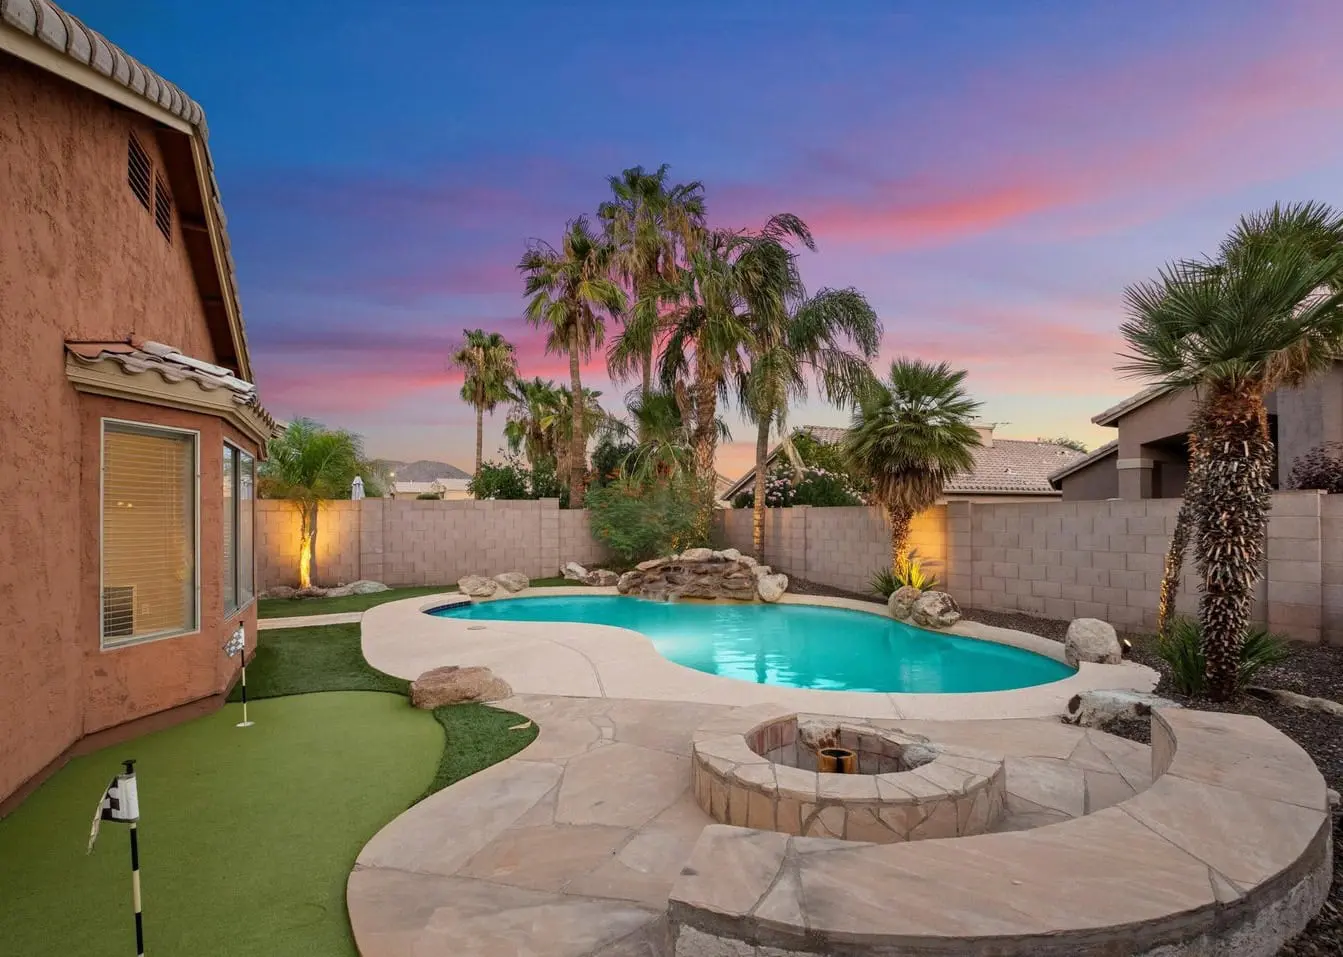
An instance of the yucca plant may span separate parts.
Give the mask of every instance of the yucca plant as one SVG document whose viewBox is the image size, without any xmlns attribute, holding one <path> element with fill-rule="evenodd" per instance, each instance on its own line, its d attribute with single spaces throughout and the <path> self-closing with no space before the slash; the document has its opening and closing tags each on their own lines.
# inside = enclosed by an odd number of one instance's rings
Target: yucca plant
<svg viewBox="0 0 1343 957">
<path fill-rule="evenodd" d="M 928 570 L 926 561 L 919 556 L 916 549 L 910 549 L 897 559 L 891 569 L 884 568 L 874 572 L 868 582 L 872 592 L 886 599 L 901 587 L 909 586 L 924 591 L 936 588 L 939 583 L 937 576 Z"/>
<path fill-rule="evenodd" d="M 1170 668 L 1172 684 L 1177 693 L 1193 696 L 1204 696 L 1208 690 L 1202 628 L 1198 620 L 1178 616 L 1157 640 L 1156 653 Z M 1265 668 L 1281 663 L 1292 655 L 1290 645 L 1282 638 L 1256 625 L 1246 631 L 1240 644 L 1236 688 L 1240 692 Z"/>
</svg>

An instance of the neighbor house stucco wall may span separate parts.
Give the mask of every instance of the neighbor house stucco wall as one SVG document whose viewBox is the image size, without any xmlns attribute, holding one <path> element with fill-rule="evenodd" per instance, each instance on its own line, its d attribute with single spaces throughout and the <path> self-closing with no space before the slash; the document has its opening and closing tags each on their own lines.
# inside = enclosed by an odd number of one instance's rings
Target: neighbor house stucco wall
<svg viewBox="0 0 1343 957">
<path fill-rule="evenodd" d="M 99 464 L 91 423 L 113 403 L 79 396 L 65 378 L 65 339 L 107 340 L 134 336 L 166 342 L 204 360 L 215 359 L 189 262 L 180 241 L 168 242 L 127 186 L 127 137 L 133 128 L 155 164 L 161 160 L 153 125 L 99 97 L 0 52 L 0 316 L 7 374 L 0 378 L 0 528 L 0 750 L 0 799 L 38 772 L 84 733 L 222 688 L 217 665 L 194 660 L 177 638 L 106 654 L 99 653 L 97 584 L 88 562 L 97 555 L 97 488 Z M 220 558 L 218 541 L 202 550 L 202 581 L 217 580 Z M 173 413 L 134 405 L 120 410 L 141 421 L 167 421 Z M 207 477 L 201 484 L 207 499 L 221 487 Z M 202 444 L 204 466 L 215 443 Z"/>
</svg>

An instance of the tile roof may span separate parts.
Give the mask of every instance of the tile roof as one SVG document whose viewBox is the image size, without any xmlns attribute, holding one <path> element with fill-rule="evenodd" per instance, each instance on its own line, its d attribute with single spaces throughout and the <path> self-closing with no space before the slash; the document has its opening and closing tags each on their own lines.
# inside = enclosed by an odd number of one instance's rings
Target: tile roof
<svg viewBox="0 0 1343 957">
<path fill-rule="evenodd" d="M 971 471 L 954 476 L 945 486 L 945 492 L 952 494 L 1052 494 L 1056 492 L 1049 480 L 1053 473 L 1084 457 L 1083 453 L 1047 442 L 993 438 L 991 446 L 983 446 L 974 450 L 975 466 Z M 842 441 L 847 430 L 841 427 L 801 426 L 797 431 L 805 431 L 822 443 L 832 444 Z M 734 483 L 729 492 L 735 494 L 754 478 L 753 466 Z M 771 462 L 778 453 L 777 446 L 770 454 Z"/>
<path fill-rule="evenodd" d="M 138 375 L 153 372 L 168 383 L 192 382 L 205 391 L 225 390 L 231 393 L 235 403 L 256 413 L 273 434 L 276 430 L 276 422 L 259 403 L 255 385 L 231 374 L 228 369 L 188 356 L 171 346 L 148 340 L 133 339 L 129 341 L 96 342 L 66 341 L 66 350 L 76 361 L 89 366 L 104 362 L 116 364 L 127 374 Z"/>
<path fill-rule="evenodd" d="M 241 354 L 238 358 L 243 374 L 251 375 L 245 330 L 239 299 L 237 275 L 228 237 L 227 224 L 208 141 L 209 133 L 203 108 L 181 89 L 121 50 L 102 35 L 48 0 L 0 0 L 0 27 L 7 27 L 27 36 L 67 59 L 124 88 L 136 97 L 171 114 L 193 130 L 200 145 L 204 203 L 218 225 L 217 236 L 219 246 L 221 282 L 236 321 L 236 334 L 241 340 Z"/>
<path fill-rule="evenodd" d="M 1058 488 L 1057 483 L 1067 476 L 1112 454 L 1116 454 L 1119 446 L 1118 440 L 1112 440 L 1082 457 L 1068 463 L 1049 475 L 1049 480 L 1052 487 Z"/>
<path fill-rule="evenodd" d="M 1118 424 L 1118 419 L 1124 415 L 1171 391 L 1171 387 L 1163 384 L 1157 384 L 1148 387 L 1124 399 L 1093 417 L 1091 421 L 1095 424 L 1105 426 L 1113 426 Z"/>
</svg>

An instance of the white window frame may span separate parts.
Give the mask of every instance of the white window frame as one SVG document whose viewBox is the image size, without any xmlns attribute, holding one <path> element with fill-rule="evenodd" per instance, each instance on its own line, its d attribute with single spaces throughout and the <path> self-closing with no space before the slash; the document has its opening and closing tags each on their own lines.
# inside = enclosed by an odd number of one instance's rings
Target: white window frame
<svg viewBox="0 0 1343 957">
<path fill-rule="evenodd" d="M 230 609 L 226 604 L 224 610 L 224 618 L 230 618 L 245 610 L 257 601 L 255 572 L 256 564 L 256 481 L 257 455 L 236 442 L 226 438 L 222 442 L 226 450 L 231 449 L 241 454 L 235 465 L 233 506 L 234 516 L 227 517 L 225 521 L 233 521 L 239 516 L 241 501 L 239 493 L 241 488 L 241 455 L 247 455 L 252 461 L 253 496 L 252 561 L 252 596 L 245 602 L 239 603 Z M 234 527 L 235 573 L 234 589 L 236 599 L 239 583 L 237 577 L 240 567 L 239 541 L 241 528 L 240 523 Z M 224 467 L 221 461 L 221 476 Z"/>
<path fill-rule="evenodd" d="M 100 651 L 107 652 L 156 641 L 193 635 L 201 633 L 201 435 L 200 431 L 112 417 L 101 417 L 99 441 L 99 574 L 98 607 Z M 105 502 L 106 438 L 108 424 L 123 427 L 130 431 L 152 435 L 156 433 L 192 436 L 194 449 L 193 503 L 194 515 L 194 566 L 193 621 L 186 629 L 136 637 L 107 639 L 103 633 L 105 624 L 103 611 L 104 577 Z"/>
</svg>

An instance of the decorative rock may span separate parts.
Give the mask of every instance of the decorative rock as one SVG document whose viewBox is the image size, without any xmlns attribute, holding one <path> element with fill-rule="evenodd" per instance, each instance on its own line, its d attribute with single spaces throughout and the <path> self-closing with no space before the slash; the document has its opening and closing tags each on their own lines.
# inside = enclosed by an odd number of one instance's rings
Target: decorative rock
<svg viewBox="0 0 1343 957">
<path fill-rule="evenodd" d="M 379 593 L 390 590 L 386 584 L 380 582 L 369 580 L 358 580 L 347 585 L 353 595 L 363 595 Z"/>
<path fill-rule="evenodd" d="M 494 581 L 505 590 L 511 593 L 517 593 L 529 587 L 530 581 L 528 576 L 520 572 L 506 572 L 494 576 Z"/>
<path fill-rule="evenodd" d="M 319 590 L 320 597 L 335 598 L 339 598 L 348 597 L 355 594 L 352 584 L 343 585 Z"/>
<path fill-rule="evenodd" d="M 915 624 L 928 628 L 947 628 L 959 621 L 961 617 L 961 610 L 956 601 L 947 593 L 938 591 L 925 591 L 911 605 L 911 616 Z"/>
<path fill-rule="evenodd" d="M 587 576 L 588 572 L 586 568 L 579 563 L 571 561 L 562 566 L 561 571 L 562 576 L 568 580 L 581 581 Z"/>
<path fill-rule="evenodd" d="M 499 588 L 499 584 L 495 580 L 476 575 L 468 575 L 458 580 L 458 588 L 460 593 L 470 597 L 488 597 L 494 595 Z"/>
<path fill-rule="evenodd" d="M 711 560 L 715 557 L 712 549 L 700 547 L 688 549 L 679 556 L 679 560 L 683 562 L 702 562 Z"/>
<path fill-rule="evenodd" d="M 609 587 L 617 584 L 620 577 L 616 572 L 604 569 L 596 569 L 589 572 L 583 579 L 584 584 L 595 587 Z"/>
<path fill-rule="evenodd" d="M 299 590 L 289 586 L 275 586 L 264 593 L 263 598 L 274 599 L 292 599 L 297 597 Z"/>
<path fill-rule="evenodd" d="M 770 574 L 757 577 L 756 587 L 759 598 L 763 601 L 771 603 L 778 601 L 787 589 L 789 582 L 788 576 L 781 574 Z"/>
<path fill-rule="evenodd" d="M 1275 701 L 1280 704 L 1307 710 L 1320 712 L 1337 716 L 1343 716 L 1343 705 L 1330 699 L 1303 695 L 1283 689 L 1273 689 L 1256 686 L 1252 686 L 1246 689 L 1251 695 Z"/>
<path fill-rule="evenodd" d="M 922 594 L 921 590 L 912 586 L 907 585 L 899 588 L 891 594 L 888 600 L 888 609 L 894 618 L 904 621 L 911 617 L 913 605 Z"/>
<path fill-rule="evenodd" d="M 749 566 L 750 572 L 758 578 L 772 573 L 772 568 L 767 565 L 753 563 Z"/>
<path fill-rule="evenodd" d="M 627 572 L 619 576 L 616 585 L 617 589 L 620 594 L 628 594 L 642 583 L 644 579 L 642 572 L 636 570 Z"/>
<path fill-rule="evenodd" d="M 735 548 L 728 548 L 713 553 L 713 557 L 723 559 L 729 561 L 739 561 L 743 557 L 741 552 Z"/>
<path fill-rule="evenodd" d="M 500 700 L 512 696 L 512 690 L 506 682 L 494 675 L 489 668 L 445 666 L 422 673 L 410 686 L 411 702 L 415 708 L 431 709 L 445 705 L 469 702 L 480 702 Z"/>
<path fill-rule="evenodd" d="M 1120 690 L 1098 690 L 1079 693 L 1069 700 L 1064 722 L 1091 728 L 1103 728 L 1118 720 L 1136 720 L 1149 717 L 1154 708 L 1181 708 L 1177 702 L 1152 694 Z"/>
<path fill-rule="evenodd" d="M 667 563 L 669 559 L 663 558 L 657 558 L 638 563 L 635 570 L 642 571 L 649 571 L 657 568 Z"/>
<path fill-rule="evenodd" d="M 1069 666 L 1076 667 L 1080 661 L 1108 664 L 1122 664 L 1122 649 L 1114 628 L 1106 622 L 1092 618 L 1080 618 L 1072 621 L 1067 630 L 1064 646 L 1065 658 Z"/>
</svg>

